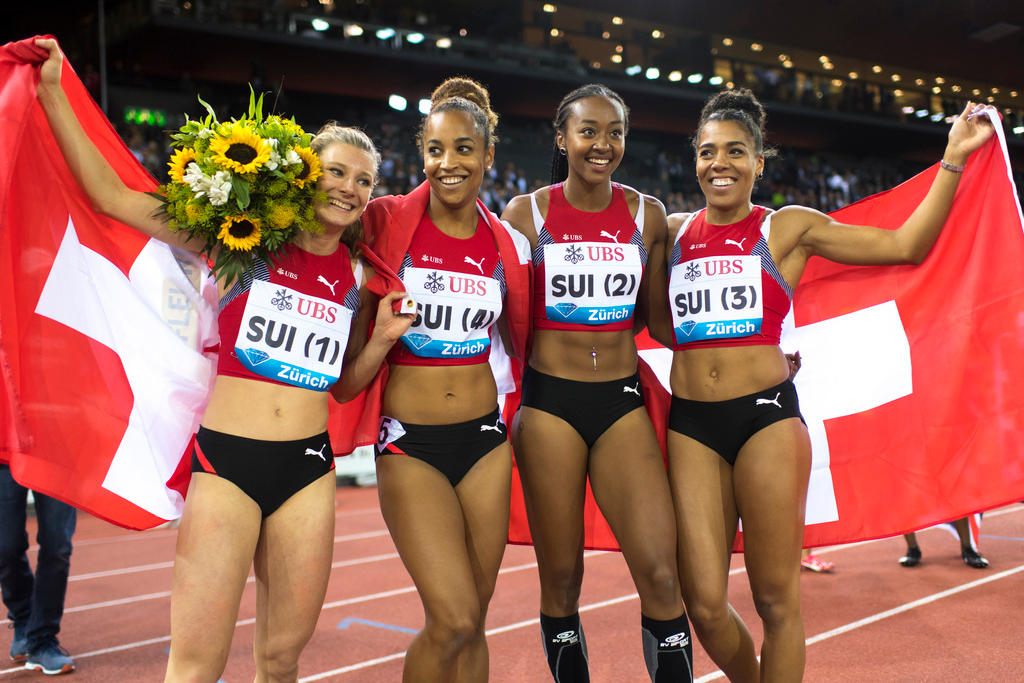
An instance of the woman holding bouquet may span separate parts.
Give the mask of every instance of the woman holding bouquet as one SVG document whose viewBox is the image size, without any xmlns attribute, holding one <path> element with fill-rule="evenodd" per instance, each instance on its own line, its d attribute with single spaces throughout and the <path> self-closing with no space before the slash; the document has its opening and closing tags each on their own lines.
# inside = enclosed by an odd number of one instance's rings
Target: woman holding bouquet
<svg viewBox="0 0 1024 683">
<path fill-rule="evenodd" d="M 299 654 L 313 633 L 326 590 L 333 548 L 335 475 L 333 455 L 326 431 L 328 387 L 337 400 L 350 399 L 371 380 L 389 349 L 411 323 L 411 317 L 393 314 L 391 305 L 402 293 L 386 295 L 375 309 L 372 296 L 361 286 L 370 276 L 356 252 L 361 217 L 376 178 L 379 155 L 363 132 L 327 125 L 305 148 L 301 129 L 275 118 L 276 138 L 272 144 L 237 125 L 211 123 L 200 135 L 218 155 L 221 170 L 205 175 L 198 164 L 188 162 L 196 150 L 184 149 L 173 158 L 167 201 L 126 187 L 85 135 L 60 86 L 62 56 L 54 40 L 37 40 L 50 54 L 41 67 L 38 97 L 68 166 L 96 210 L 171 245 L 195 252 L 204 251 L 218 262 L 221 342 L 216 379 L 192 449 L 192 477 L 178 534 L 171 605 L 171 645 L 166 680 L 217 681 L 225 665 L 250 564 L 254 566 L 258 590 L 255 641 L 256 681 L 295 681 Z M 272 202 L 252 195 L 242 202 L 231 176 L 291 165 Z M 216 240 L 195 239 L 180 221 L 208 215 L 231 202 L 250 204 L 249 212 L 225 219 Z M 309 223 L 272 254 L 261 242 L 278 227 L 305 218 Z M 319 164 L 323 172 L 314 186 L 327 197 L 311 206 L 311 195 L 291 191 L 315 180 Z M 170 200 L 190 189 L 199 190 L 177 214 Z M 376 310 L 376 324 L 368 341 L 369 316 Z M 264 211 L 263 238 L 257 209 Z"/>
</svg>

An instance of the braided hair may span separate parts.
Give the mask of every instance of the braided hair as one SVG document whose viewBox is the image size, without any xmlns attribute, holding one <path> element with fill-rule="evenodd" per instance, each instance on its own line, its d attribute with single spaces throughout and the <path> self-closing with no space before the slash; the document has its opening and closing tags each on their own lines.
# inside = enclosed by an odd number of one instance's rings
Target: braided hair
<svg viewBox="0 0 1024 683">
<path fill-rule="evenodd" d="M 617 103 L 622 108 L 624 127 L 623 133 L 628 132 L 629 114 L 629 109 L 620 95 L 606 86 L 599 84 L 586 84 L 565 95 L 558 107 L 553 123 L 554 130 L 564 135 L 566 131 L 566 124 L 571 112 L 571 105 L 579 100 L 590 97 L 604 97 Z M 551 185 L 556 184 L 565 180 L 568 176 L 568 160 L 558 147 L 557 138 L 553 143 L 553 148 L 551 168 Z"/>
</svg>

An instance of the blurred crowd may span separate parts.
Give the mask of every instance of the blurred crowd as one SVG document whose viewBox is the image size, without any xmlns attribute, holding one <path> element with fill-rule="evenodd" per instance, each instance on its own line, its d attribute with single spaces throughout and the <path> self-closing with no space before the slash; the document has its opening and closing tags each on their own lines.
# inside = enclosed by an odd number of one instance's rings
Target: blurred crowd
<svg viewBox="0 0 1024 683">
<path fill-rule="evenodd" d="M 777 156 L 766 161 L 764 178 L 755 187 L 754 202 L 776 209 L 793 203 L 829 212 L 893 187 L 924 169 L 923 165 L 890 159 L 842 156 L 782 147 Z M 624 159 L 613 179 L 662 199 L 668 212 L 694 211 L 705 205 L 694 175 L 694 156 L 687 137 L 631 131 Z M 495 163 L 481 188 L 481 200 L 498 214 L 513 197 L 549 184 L 553 137 L 548 122 L 502 120 Z M 406 193 L 422 181 L 422 164 L 415 143 L 418 117 L 385 115 L 361 115 L 339 119 L 365 129 L 382 153 L 380 180 L 374 191 L 375 196 Z M 161 182 L 167 182 L 167 162 L 171 152 L 167 132 L 157 127 L 122 124 L 118 131 L 136 158 Z M 1015 175 L 1019 193 L 1024 183 L 1024 173 Z"/>
</svg>

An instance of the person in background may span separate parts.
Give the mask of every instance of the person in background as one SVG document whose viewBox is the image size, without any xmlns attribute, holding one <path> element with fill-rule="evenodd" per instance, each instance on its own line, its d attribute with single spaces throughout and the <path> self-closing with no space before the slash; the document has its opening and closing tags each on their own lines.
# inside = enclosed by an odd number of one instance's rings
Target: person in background
<svg viewBox="0 0 1024 683">
<path fill-rule="evenodd" d="M 63 612 L 72 551 L 72 538 L 76 525 L 76 510 L 63 502 L 33 491 L 39 549 L 34 575 L 27 559 L 28 537 L 26 529 L 26 510 L 28 490 L 16 482 L 8 465 L 0 465 L 0 590 L 13 630 L 10 657 L 16 663 L 25 663 L 25 669 L 39 670 L 48 675 L 64 674 L 74 670 L 74 663 L 68 652 L 61 646 L 57 637 Z"/>
<path fill-rule="evenodd" d="M 977 569 L 983 569 L 989 566 L 988 560 L 979 553 L 972 538 L 968 518 L 964 517 L 950 523 L 960 540 L 962 561 L 968 566 Z M 922 553 L 917 541 L 915 531 L 904 535 L 907 546 L 906 554 L 899 559 L 900 565 L 904 567 L 915 567 L 922 561 Z"/>
</svg>

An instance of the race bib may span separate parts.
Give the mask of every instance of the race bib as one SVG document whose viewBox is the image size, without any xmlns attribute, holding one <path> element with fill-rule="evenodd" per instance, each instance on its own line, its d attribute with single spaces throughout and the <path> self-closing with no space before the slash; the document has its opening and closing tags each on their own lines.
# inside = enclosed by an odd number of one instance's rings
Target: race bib
<svg viewBox="0 0 1024 683">
<path fill-rule="evenodd" d="M 282 285 L 256 280 L 251 285 L 235 345 L 235 353 L 242 365 L 252 372 L 272 380 L 317 391 L 325 391 L 340 378 L 344 354 L 351 328 L 352 311 L 338 303 L 299 292 Z"/>
<path fill-rule="evenodd" d="M 683 262 L 673 267 L 670 278 L 669 294 L 675 338 L 678 345 L 696 341 L 744 337 L 760 333 L 763 315 L 761 258 L 755 254 L 735 257 L 707 257 Z"/>
<path fill-rule="evenodd" d="M 493 278 L 439 270 L 440 269 L 405 268 L 402 279 L 407 291 L 416 302 L 417 314 L 415 320 L 401 340 L 405 347 L 416 356 L 435 358 L 460 358 L 476 356 L 488 352 L 490 344 L 489 329 L 499 318 L 502 310 L 502 296 L 499 282 Z"/>
<path fill-rule="evenodd" d="M 632 318 L 643 269 L 638 246 L 631 244 L 618 244 L 580 242 L 544 245 L 545 305 L 547 320 L 579 324 L 599 325 Z"/>
</svg>

